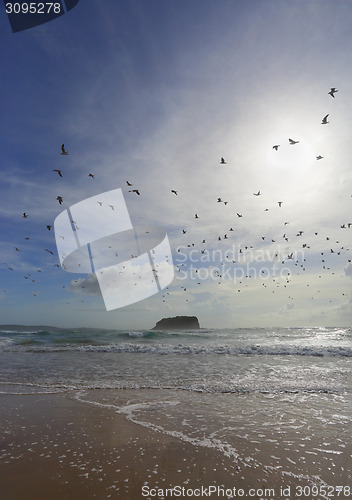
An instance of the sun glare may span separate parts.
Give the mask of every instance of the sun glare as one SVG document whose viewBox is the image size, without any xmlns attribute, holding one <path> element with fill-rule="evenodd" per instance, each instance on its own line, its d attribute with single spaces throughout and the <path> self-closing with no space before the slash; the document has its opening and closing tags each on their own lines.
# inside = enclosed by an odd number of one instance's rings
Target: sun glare
<svg viewBox="0 0 352 500">
<path fill-rule="evenodd" d="M 268 166 L 279 167 L 283 170 L 290 169 L 300 170 L 305 169 L 310 166 L 315 162 L 318 161 L 317 157 L 321 156 L 312 143 L 312 141 L 304 137 L 300 136 L 299 137 L 292 134 L 292 136 L 283 138 L 275 144 L 272 147 L 268 152 L 267 157 Z"/>
</svg>

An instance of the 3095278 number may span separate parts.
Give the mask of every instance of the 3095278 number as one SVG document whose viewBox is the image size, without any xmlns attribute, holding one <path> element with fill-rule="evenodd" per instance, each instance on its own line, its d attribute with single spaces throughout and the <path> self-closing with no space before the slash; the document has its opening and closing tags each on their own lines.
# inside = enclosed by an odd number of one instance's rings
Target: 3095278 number
<svg viewBox="0 0 352 500">
<path fill-rule="evenodd" d="M 48 14 L 51 12 L 57 14 L 61 13 L 61 4 L 57 2 L 38 2 L 20 3 L 19 2 L 11 3 L 9 2 L 5 4 L 6 12 L 8 14 Z"/>
<path fill-rule="evenodd" d="M 319 485 L 320 486 L 315 485 L 311 486 L 307 485 L 305 486 L 297 486 L 295 491 L 296 497 L 309 498 L 321 496 L 329 497 L 333 498 L 340 497 L 350 497 L 352 491 L 350 486 L 341 486 Z"/>
</svg>

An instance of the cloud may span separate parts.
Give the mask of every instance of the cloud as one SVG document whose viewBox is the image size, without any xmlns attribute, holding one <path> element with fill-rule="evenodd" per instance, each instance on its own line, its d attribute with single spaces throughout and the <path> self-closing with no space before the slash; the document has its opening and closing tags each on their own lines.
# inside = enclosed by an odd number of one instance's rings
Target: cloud
<svg viewBox="0 0 352 500">
<path fill-rule="evenodd" d="M 79 294 L 86 294 L 90 295 L 97 296 L 101 295 L 99 284 L 95 274 L 90 274 L 86 280 L 81 278 L 70 282 L 70 291 Z"/>
<path fill-rule="evenodd" d="M 352 275 L 352 263 L 349 263 L 344 269 L 345 276 L 350 277 L 351 279 Z"/>
</svg>

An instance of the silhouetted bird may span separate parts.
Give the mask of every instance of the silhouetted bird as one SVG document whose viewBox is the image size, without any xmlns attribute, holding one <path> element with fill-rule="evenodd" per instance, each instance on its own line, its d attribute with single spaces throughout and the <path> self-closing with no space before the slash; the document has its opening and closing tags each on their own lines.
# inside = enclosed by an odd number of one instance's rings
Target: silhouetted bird
<svg viewBox="0 0 352 500">
<path fill-rule="evenodd" d="M 29 216 L 24 212 L 22 216 L 23 218 L 27 218 Z"/>
<path fill-rule="evenodd" d="M 59 154 L 64 155 L 68 155 L 68 152 L 65 150 L 64 145 L 63 143 L 61 147 L 62 152 Z"/>
<path fill-rule="evenodd" d="M 328 93 L 330 95 L 334 98 L 335 98 L 334 94 L 339 91 L 337 90 L 339 89 L 333 88 L 332 87 Z"/>
<path fill-rule="evenodd" d="M 328 120 L 328 118 L 329 114 L 327 114 L 322 120 L 321 124 L 325 124 L 329 123 Z"/>
<path fill-rule="evenodd" d="M 128 181 L 126 181 L 126 182 L 128 186 L 132 186 L 132 184 Z"/>
<path fill-rule="evenodd" d="M 175 194 L 176 195 L 177 195 L 177 191 L 175 190 L 171 190 L 171 192 Z"/>
<path fill-rule="evenodd" d="M 63 198 L 60 196 L 56 196 L 58 197 L 56 198 L 61 206 L 62 203 L 63 201 Z"/>
<path fill-rule="evenodd" d="M 223 157 L 221 157 L 220 162 L 220 164 L 226 164 L 227 163 Z"/>
<path fill-rule="evenodd" d="M 140 195 L 140 193 L 138 189 L 133 189 L 135 190 L 131 190 L 128 192 L 132 192 L 138 194 L 136 195 Z"/>
<path fill-rule="evenodd" d="M 325 158 L 320 155 L 319 155 L 315 158 L 318 160 L 322 159 Z"/>
<path fill-rule="evenodd" d="M 62 176 L 61 170 L 57 169 L 54 169 L 53 171 L 58 173 L 61 178 Z"/>
<path fill-rule="evenodd" d="M 275 145 L 271 148 L 274 149 L 275 149 L 277 152 L 280 145 Z"/>
<path fill-rule="evenodd" d="M 290 145 L 294 145 L 299 143 L 299 141 L 296 141 L 289 138 L 288 141 L 289 139 Z"/>
<path fill-rule="evenodd" d="M 252 193 L 256 196 L 257 196 L 261 195 L 260 191 L 256 192 L 258 193 Z"/>
<path fill-rule="evenodd" d="M 90 173 L 89 172 L 88 176 L 94 178 L 94 175 Z"/>
</svg>

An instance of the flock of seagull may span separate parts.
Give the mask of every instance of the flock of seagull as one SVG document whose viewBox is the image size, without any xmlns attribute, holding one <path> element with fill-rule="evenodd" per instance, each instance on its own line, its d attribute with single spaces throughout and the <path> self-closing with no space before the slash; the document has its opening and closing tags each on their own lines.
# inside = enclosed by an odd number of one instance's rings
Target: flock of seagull
<svg viewBox="0 0 352 500">
<path fill-rule="evenodd" d="M 134 193 L 139 196 L 141 195 L 140 190 L 133 187 L 133 184 L 127 180 L 126 183 L 128 188 L 134 188 L 127 191 L 130 193 Z M 340 256 L 342 250 L 349 251 L 342 246 L 339 250 L 331 248 L 329 253 L 335 253 Z M 228 240 L 228 236 L 227 232 L 223 235 L 217 235 L 217 241 Z M 205 246 L 206 240 L 202 239 L 200 251 L 201 254 L 205 254 L 206 250 Z M 332 87 L 328 93 L 333 99 L 338 91 L 335 87 Z M 282 262 L 283 265 L 288 260 L 293 260 L 293 252 L 289 252 L 286 257 Z M 243 253 L 245 250 L 252 249 L 254 245 L 247 245 L 242 248 L 239 248 L 239 254 Z M 62 143 L 60 155 L 65 156 L 70 155 Z M 329 114 L 326 114 L 322 119 L 321 124 L 325 125 L 331 122 L 328 121 Z M 301 267 L 302 271 L 306 271 L 305 262 L 300 263 L 298 260 L 294 264 Z M 289 145 L 296 146 L 300 141 L 289 138 Z M 54 169 L 53 172 L 57 173 L 61 179 L 63 176 L 63 169 Z M 340 226 L 343 229 L 352 228 L 352 223 L 345 223 Z M 326 265 L 325 258 L 320 260 L 322 261 L 322 269 L 331 269 Z M 185 246 L 190 249 L 196 248 L 196 243 L 189 243 Z M 220 165 L 227 165 L 227 162 L 224 157 L 220 157 Z M 63 197 L 59 194 L 56 199 L 60 205 L 63 203 Z M 223 203 L 227 206 L 228 202 L 219 197 L 217 199 L 217 203 Z M 176 270 L 180 272 L 182 267 L 186 265 L 184 263 L 179 265 L 175 265 Z M 174 189 L 170 189 L 171 193 L 176 196 L 178 196 L 178 190 Z M 261 190 L 259 190 L 252 194 L 257 197 L 262 195 Z M 302 243 L 302 249 L 308 249 L 311 247 L 306 243 Z M 167 291 L 162 296 L 162 300 L 166 302 L 166 296 L 171 293 Z M 278 152 L 280 144 L 275 144 L 271 147 Z M 285 242 L 289 241 L 287 234 L 285 232 L 282 237 Z M 284 285 L 284 287 L 289 284 L 291 275 L 289 274 Z M 28 212 L 23 212 L 22 216 L 25 220 L 29 217 Z M 47 224 L 45 229 L 51 231 L 53 225 Z M 300 231 L 294 236 L 301 237 L 304 233 L 304 231 Z M 277 203 L 279 208 L 282 208 L 283 201 L 278 201 Z M 220 271 L 217 275 L 220 284 L 222 284 Z M 51 255 L 54 255 L 54 252 L 48 249 L 44 250 Z M 2 263 L 8 266 L 9 270 L 14 271 L 13 267 L 6 263 Z M 242 218 L 244 215 L 238 212 L 236 214 L 238 218 Z M 88 177 L 94 179 L 95 175 L 89 172 Z M 194 217 L 196 219 L 200 219 L 199 214 L 195 212 Z M 184 227 L 181 234 L 186 235 L 187 231 Z M 315 158 L 319 160 L 323 159 L 323 156 L 319 155 Z M 268 242 L 270 239 L 273 244 L 276 240 L 272 238 L 267 238 Z M 15 252 L 21 252 L 20 248 L 15 247 Z M 229 232 L 234 232 L 233 226 L 228 229 Z M 32 275 L 30 274 L 23 277 L 27 280 Z M 236 260 L 232 259 L 230 264 L 236 264 Z M 261 236 L 262 241 L 266 240 L 266 236 Z M 284 227 L 290 222 L 284 221 Z M 185 291 L 187 291 L 186 287 L 180 286 Z M 201 281 L 197 281 L 197 285 L 201 285 Z M 33 292 L 33 295 L 38 295 L 38 292 Z M 324 256 L 324 252 L 321 252 L 321 256 Z M 348 263 L 351 263 L 351 259 L 348 259 Z M 37 268 L 38 273 L 42 271 Z M 37 281 L 33 279 L 30 281 L 34 282 Z M 326 237 L 326 241 L 331 238 Z M 57 263 L 55 267 L 60 267 Z M 316 231 L 315 236 L 319 235 Z M 29 240 L 28 236 L 24 239 Z M 268 211 L 267 207 L 264 211 Z M 179 248 L 177 252 L 181 252 Z M 189 301 L 187 297 L 185 301 Z M 224 261 L 219 264 L 224 264 Z M 168 286 L 166 290 L 169 290 Z M 247 278 L 251 276 L 246 276 Z M 265 287 L 267 286 L 263 283 Z"/>
<path fill-rule="evenodd" d="M 237 255 L 237 260 L 233 259 L 233 254 L 232 257 L 224 255 L 222 261 L 217 263 L 220 266 L 215 274 L 219 279 L 218 283 L 219 285 L 223 283 L 221 271 L 228 264 L 234 264 L 241 267 L 241 257 L 245 255 L 247 251 L 255 247 L 248 244 L 238 248 Z M 321 260 L 321 269 L 324 271 L 330 271 L 327 254 L 339 256 L 351 250 L 342 246 L 338 248 L 331 248 L 325 252 L 320 252 Z M 281 264 L 285 264 L 290 261 L 294 263 L 295 266 L 300 268 L 298 275 L 307 270 L 306 263 L 306 258 L 294 260 L 294 252 L 288 251 L 286 256 L 281 260 Z M 186 248 L 193 250 L 198 250 L 199 254 L 204 254 L 208 252 L 205 245 L 209 243 L 207 239 L 203 239 L 200 246 L 196 243 L 187 243 Z M 262 241 L 266 240 L 271 243 L 278 243 L 279 240 L 269 237 L 261 236 Z M 291 283 L 292 273 L 289 272 L 283 286 L 285 288 Z M 335 87 L 331 87 L 328 93 L 333 99 L 338 91 Z M 223 235 L 217 235 L 217 241 L 228 240 L 228 234 L 227 232 Z M 289 146 L 294 146 L 299 144 L 299 140 L 288 138 Z M 322 126 L 329 123 L 329 114 L 326 114 L 321 121 Z M 352 228 L 352 222 L 340 224 L 341 229 Z M 302 243 L 301 247 L 304 251 L 308 251 L 312 247 L 307 243 Z M 186 267 L 190 264 L 184 262 L 175 267 L 179 273 L 182 267 Z M 274 276 L 272 280 L 277 288 L 283 285 Z M 220 165 L 227 165 L 227 161 L 224 156 L 220 156 Z M 289 240 L 286 231 L 282 236 L 284 242 L 288 244 Z M 217 203 L 223 203 L 227 206 L 228 202 L 218 196 Z M 298 237 L 302 237 L 305 231 L 301 230 L 292 236 Z M 276 251 L 271 255 L 278 259 L 284 257 Z M 278 151 L 281 144 L 273 144 L 272 149 Z M 259 190 L 252 194 L 258 198 L 263 193 Z M 182 236 L 187 234 L 188 229 L 182 228 Z M 320 154 L 316 156 L 316 160 L 322 160 L 324 157 Z M 280 209 L 284 202 L 279 200 L 277 204 Z M 195 219 L 200 219 L 199 212 L 193 215 Z M 237 212 L 236 214 L 238 218 L 242 218 L 244 214 Z M 351 264 L 352 260 L 348 257 L 347 266 Z M 324 237 L 327 242 L 331 239 L 328 235 Z M 196 281 L 197 285 L 202 285 L 202 280 Z M 228 229 L 229 232 L 234 232 L 233 226 Z M 289 221 L 283 221 L 284 226 L 288 225 Z M 163 294 L 163 301 L 166 302 L 166 294 Z M 196 276 L 200 269 L 195 269 Z M 314 232 L 314 236 L 318 236 L 318 232 Z M 268 287 L 263 281 L 263 287 Z M 186 292 L 187 288 L 180 286 Z M 341 292 L 342 297 L 347 295 Z M 251 278 L 248 274 L 245 278 Z M 320 273 L 318 278 L 323 277 Z M 293 300 L 292 295 L 288 298 Z M 214 245 L 214 235 L 212 239 Z M 336 241 L 337 246 L 340 241 Z M 265 211 L 270 210 L 266 207 Z M 178 252 L 182 251 L 179 247 Z M 240 292 L 241 288 L 236 291 Z M 242 281 L 238 281 L 242 285 Z M 310 286 L 309 282 L 306 286 Z M 212 263 L 214 268 L 215 263 Z"/>
</svg>

